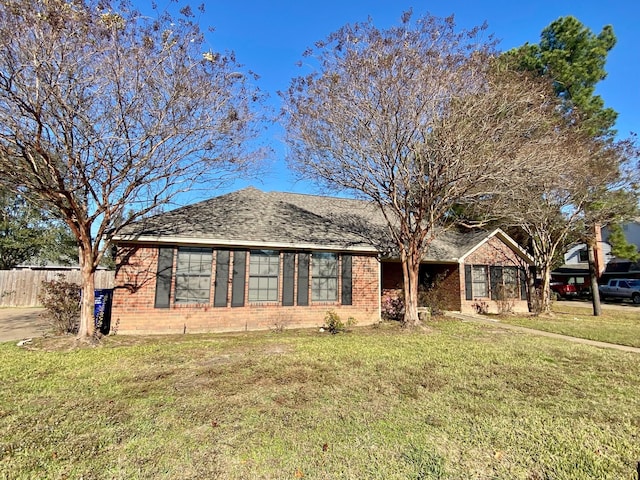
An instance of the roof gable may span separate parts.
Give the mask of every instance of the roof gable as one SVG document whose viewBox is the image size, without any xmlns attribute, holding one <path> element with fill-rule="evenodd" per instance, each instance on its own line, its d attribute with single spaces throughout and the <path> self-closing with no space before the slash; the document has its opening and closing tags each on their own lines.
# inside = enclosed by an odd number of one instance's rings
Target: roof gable
<svg viewBox="0 0 640 480">
<path fill-rule="evenodd" d="M 498 238 L 510 248 L 526 263 L 532 265 L 533 263 L 533 259 L 520 245 L 501 229 L 496 229 L 489 233 L 485 232 L 485 236 L 460 257 L 461 264 L 470 255 L 494 237 Z"/>
</svg>

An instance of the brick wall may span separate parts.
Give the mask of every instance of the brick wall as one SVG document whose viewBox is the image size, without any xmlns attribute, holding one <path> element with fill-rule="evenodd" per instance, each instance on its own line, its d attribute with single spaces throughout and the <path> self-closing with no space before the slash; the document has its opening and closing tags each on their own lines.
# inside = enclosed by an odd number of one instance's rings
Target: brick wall
<svg viewBox="0 0 640 480">
<path fill-rule="evenodd" d="M 465 300 L 465 276 L 464 265 L 510 266 L 517 267 L 524 267 L 520 257 L 506 244 L 499 238 L 494 236 L 465 259 L 465 264 L 425 264 L 421 265 L 420 281 L 423 282 L 425 274 L 431 278 L 440 275 L 441 280 L 437 287 L 436 300 L 443 310 L 460 311 L 469 313 L 477 311 L 473 305 L 480 301 L 486 303 L 490 312 L 499 312 L 498 303 L 488 298 L 469 300 Z M 382 267 L 382 293 L 386 296 L 394 296 L 400 294 L 403 282 L 402 265 L 398 262 L 383 262 Z M 526 299 L 514 301 L 513 310 L 517 312 L 528 312 Z"/>
<path fill-rule="evenodd" d="M 461 295 L 458 268 L 458 264 L 422 264 L 420 268 L 420 281 L 422 285 L 426 281 L 431 282 L 438 277 L 437 292 L 432 293 L 432 297 L 437 303 L 439 308 L 446 310 L 459 311 L 461 307 Z M 384 262 L 382 265 L 382 290 L 383 296 L 396 296 L 402 293 L 403 279 L 402 266 L 400 262 Z M 427 306 L 421 304 L 418 306 Z"/>
<path fill-rule="evenodd" d="M 112 313 L 112 330 L 121 333 L 182 333 L 235 331 L 268 329 L 280 324 L 288 328 L 322 326 L 327 310 L 335 310 L 344 322 L 352 316 L 359 325 L 372 324 L 380 319 L 380 291 L 379 287 L 380 265 L 375 255 L 352 255 L 352 305 L 342 305 L 338 302 L 313 302 L 310 298 L 308 306 L 283 306 L 278 302 L 248 303 L 249 261 L 245 277 L 245 299 L 243 307 L 231 307 L 229 293 L 227 307 L 213 307 L 213 298 L 216 260 L 214 251 L 209 304 L 174 304 L 172 300 L 169 308 L 154 308 L 158 249 L 152 246 L 119 245 L 119 256 L 121 264 L 116 274 Z M 278 298 L 282 298 L 282 254 L 281 261 Z M 175 287 L 175 268 L 176 254 L 174 257 L 172 295 Z M 338 298 L 341 290 L 341 280 L 338 274 Z M 228 283 L 231 289 L 231 275 Z"/>
<path fill-rule="evenodd" d="M 460 276 L 458 264 L 426 264 L 422 266 L 430 281 L 437 278 L 435 290 L 428 295 L 435 301 L 437 307 L 444 310 L 457 311 L 461 310 L 461 293 L 459 280 Z"/>
<path fill-rule="evenodd" d="M 381 267 L 382 269 L 382 295 L 391 295 L 402 289 L 403 283 L 403 279 L 402 264 L 399 262 L 391 262 L 387 261 L 382 263 Z"/>
<path fill-rule="evenodd" d="M 507 245 L 499 238 L 494 236 L 465 259 L 465 265 L 507 266 L 520 268 L 524 266 L 522 259 Z M 487 304 L 490 313 L 495 313 L 499 312 L 498 303 L 488 298 L 469 300 L 465 300 L 465 270 L 461 265 L 460 274 L 461 310 L 463 312 L 471 313 L 476 311 L 475 304 L 481 301 Z M 526 299 L 522 300 L 515 300 L 513 306 L 513 312 L 528 312 L 528 308 Z"/>
</svg>

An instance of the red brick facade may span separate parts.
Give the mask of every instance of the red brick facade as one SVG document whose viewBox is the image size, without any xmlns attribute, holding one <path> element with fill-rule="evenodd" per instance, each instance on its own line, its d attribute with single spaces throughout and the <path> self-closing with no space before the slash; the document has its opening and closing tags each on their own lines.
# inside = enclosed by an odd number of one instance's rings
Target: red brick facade
<svg viewBox="0 0 640 480">
<path fill-rule="evenodd" d="M 525 266 L 521 257 L 506 243 L 496 236 L 492 236 L 489 240 L 472 252 L 460 264 L 448 263 L 425 263 L 420 266 L 420 284 L 431 283 L 436 279 L 436 287 L 430 297 L 430 301 L 436 303 L 439 309 L 453 311 L 460 311 L 469 313 L 476 312 L 478 307 L 486 307 L 488 312 L 496 313 L 500 310 L 498 302 L 491 299 L 490 280 L 489 275 L 490 267 L 518 267 L 518 283 L 522 274 L 520 269 Z M 488 295 L 467 300 L 465 268 L 467 266 L 479 265 L 487 267 L 487 277 Z M 402 265 L 398 262 L 383 262 L 382 267 L 382 290 L 383 296 L 398 296 L 401 292 L 403 282 Z M 528 312 L 527 302 L 518 288 L 519 299 L 511 299 L 509 307 L 518 312 Z M 428 306 L 426 299 L 422 298 L 418 300 L 420 306 Z"/>
<path fill-rule="evenodd" d="M 233 275 L 233 268 L 229 269 L 226 306 L 214 306 L 217 250 L 213 249 L 208 303 L 175 303 L 174 298 L 178 247 L 173 247 L 173 263 L 168 308 L 156 308 L 156 292 L 159 252 L 158 246 L 119 244 L 119 267 L 116 273 L 111 325 L 112 332 L 125 333 L 182 333 L 262 330 L 281 326 L 289 328 L 302 327 L 320 327 L 328 310 L 334 310 L 344 322 L 353 317 L 360 326 L 379 321 L 381 313 L 381 296 L 398 294 L 402 287 L 402 268 L 400 262 L 379 262 L 375 254 L 351 254 L 351 305 L 341 304 L 342 276 L 337 274 L 338 299 L 334 301 L 313 301 L 309 292 L 308 305 L 299 305 L 296 294 L 292 306 L 283 306 L 283 273 L 284 254 L 279 252 L 278 302 L 249 302 L 250 252 L 245 261 L 243 306 L 231 307 Z M 490 271 L 497 267 L 517 267 L 519 285 L 525 263 L 512 247 L 495 235 L 457 263 L 426 263 L 421 266 L 420 282 L 433 282 L 437 277 L 437 288 L 430 298 L 440 309 L 473 313 L 481 306 L 491 312 L 499 312 L 501 305 L 492 299 Z M 466 279 L 466 271 L 475 266 L 485 266 L 487 273 L 487 294 L 467 299 L 469 285 Z M 527 311 L 527 303 L 518 288 L 518 298 L 509 306 L 515 311 Z M 298 261 L 296 256 L 293 288 L 298 292 Z M 338 254 L 338 271 L 340 273 L 344 256 Z M 312 275 L 310 273 L 307 287 L 311 290 Z M 231 249 L 229 261 L 233 265 L 234 253 Z"/>
<path fill-rule="evenodd" d="M 518 268 L 518 285 L 520 285 L 522 270 L 526 266 L 521 257 L 497 236 L 493 236 L 489 240 L 467 256 L 464 260 L 464 264 L 472 266 L 477 265 L 508 267 L 514 267 Z M 496 313 L 500 310 L 497 302 L 488 297 L 480 297 L 467 300 L 465 293 L 466 281 L 465 274 L 466 276 L 465 268 L 460 268 L 460 276 L 461 306 L 460 311 L 469 313 L 478 311 L 476 306 L 487 307 L 489 312 Z M 520 289 L 518 289 L 519 299 L 513 301 L 512 308 L 514 312 L 527 312 L 528 308 L 526 300 L 520 293 Z M 486 282 L 490 283 L 489 278 Z"/>
<path fill-rule="evenodd" d="M 421 286 L 427 284 L 435 283 L 437 292 L 433 293 L 430 298 L 437 302 L 439 308 L 444 310 L 459 311 L 461 307 L 460 286 L 458 264 L 429 264 L 425 263 L 420 266 L 420 280 Z M 398 262 L 384 262 L 382 265 L 382 292 L 383 296 L 396 296 L 401 294 L 403 280 L 402 265 Z M 419 299 L 419 306 L 431 306 L 422 296 Z"/>
<path fill-rule="evenodd" d="M 279 293 L 277 302 L 248 302 L 249 262 L 246 263 L 244 307 L 231 307 L 229 294 L 226 307 L 213 307 L 213 296 L 216 262 L 216 253 L 214 249 L 211 277 L 211 292 L 209 304 L 177 304 L 171 299 L 169 308 L 155 308 L 158 255 L 159 249 L 155 246 L 120 245 L 119 249 L 120 266 L 116 274 L 112 313 L 112 332 L 140 334 L 145 333 L 180 333 L 262 330 L 282 326 L 289 328 L 322 326 L 327 310 L 334 310 L 345 323 L 351 317 L 360 325 L 372 324 L 380 319 L 380 264 L 375 255 L 352 254 L 352 305 L 342 305 L 340 301 L 341 278 L 338 274 L 338 300 L 331 302 L 315 302 L 310 299 L 308 306 L 282 306 L 282 272 L 278 283 Z M 176 255 L 174 255 L 174 264 L 171 288 L 172 296 L 175 288 Z M 280 273 L 282 269 L 283 257 L 281 253 L 280 258 Z M 232 279 L 229 275 L 229 291 L 230 293 Z"/>
</svg>

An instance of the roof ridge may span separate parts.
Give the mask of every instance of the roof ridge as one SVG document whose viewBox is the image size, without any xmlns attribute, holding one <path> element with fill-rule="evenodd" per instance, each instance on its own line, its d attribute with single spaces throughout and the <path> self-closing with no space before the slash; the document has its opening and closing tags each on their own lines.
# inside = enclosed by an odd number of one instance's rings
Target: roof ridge
<svg viewBox="0 0 640 480">
<path fill-rule="evenodd" d="M 326 200 L 326 199 L 335 200 L 356 201 L 354 202 L 369 203 L 365 200 L 351 197 L 342 197 L 326 195 L 308 193 L 290 192 L 273 190 L 271 191 L 263 192 L 269 195 L 274 195 L 297 196 L 311 198 L 316 198 Z"/>
</svg>

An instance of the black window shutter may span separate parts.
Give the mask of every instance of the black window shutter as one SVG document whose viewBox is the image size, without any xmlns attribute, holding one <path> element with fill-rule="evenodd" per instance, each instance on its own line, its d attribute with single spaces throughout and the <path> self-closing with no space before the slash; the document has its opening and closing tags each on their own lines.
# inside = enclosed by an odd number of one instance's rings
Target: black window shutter
<svg viewBox="0 0 640 480">
<path fill-rule="evenodd" d="M 352 256 L 348 254 L 346 255 L 342 255 L 341 279 L 342 283 L 341 294 L 342 299 L 341 301 L 342 305 L 352 305 Z"/>
<path fill-rule="evenodd" d="M 496 266 L 489 267 L 490 275 L 490 281 L 491 289 L 490 296 L 492 300 L 499 300 L 502 294 L 502 267 Z"/>
<path fill-rule="evenodd" d="M 526 272 L 524 268 L 520 268 L 519 270 L 520 280 L 520 299 L 523 300 L 527 299 L 527 279 Z"/>
<path fill-rule="evenodd" d="M 305 306 L 309 305 L 309 253 L 298 253 L 298 285 L 297 304 L 301 306 Z"/>
<path fill-rule="evenodd" d="M 466 297 L 465 295 L 466 300 L 472 300 L 473 298 L 472 287 L 472 269 L 471 265 L 465 265 L 465 291 Z"/>
<path fill-rule="evenodd" d="M 227 250 L 218 250 L 216 256 L 216 269 L 215 278 L 214 301 L 214 307 L 227 307 L 228 288 L 230 252 Z"/>
<path fill-rule="evenodd" d="M 294 306 L 294 283 L 295 279 L 294 275 L 295 269 L 295 253 L 291 252 L 285 252 L 283 255 L 283 281 L 282 304 L 284 306 Z"/>
<path fill-rule="evenodd" d="M 156 283 L 155 300 L 155 308 L 170 308 L 170 300 L 173 262 L 173 247 L 159 247 Z"/>
<path fill-rule="evenodd" d="M 246 251 L 234 251 L 233 269 L 232 288 L 232 292 L 231 307 L 239 307 L 244 306 L 245 287 L 246 267 Z"/>
</svg>

